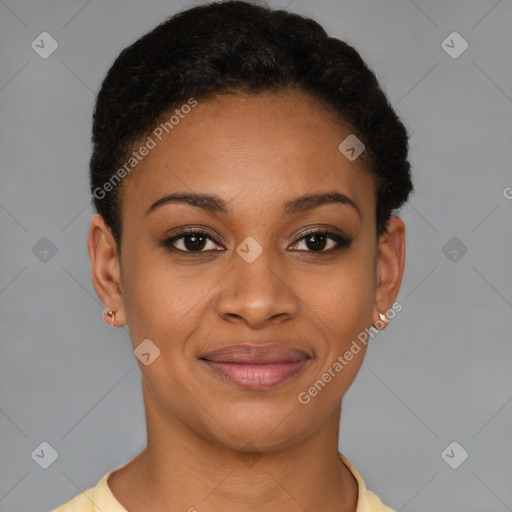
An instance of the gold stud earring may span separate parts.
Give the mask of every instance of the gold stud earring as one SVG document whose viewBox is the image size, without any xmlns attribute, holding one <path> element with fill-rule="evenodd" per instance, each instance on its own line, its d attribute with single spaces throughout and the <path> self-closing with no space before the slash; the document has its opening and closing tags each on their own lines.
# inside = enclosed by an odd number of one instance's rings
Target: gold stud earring
<svg viewBox="0 0 512 512">
<path fill-rule="evenodd" d="M 114 327 L 115 313 L 113 310 L 105 310 L 104 313 L 105 313 L 111 317 L 111 326 Z"/>
</svg>

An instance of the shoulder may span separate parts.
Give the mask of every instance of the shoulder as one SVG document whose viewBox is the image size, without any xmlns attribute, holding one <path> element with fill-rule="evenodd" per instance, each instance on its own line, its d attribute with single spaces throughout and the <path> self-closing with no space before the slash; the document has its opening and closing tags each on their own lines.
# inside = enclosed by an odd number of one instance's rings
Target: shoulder
<svg viewBox="0 0 512 512">
<path fill-rule="evenodd" d="M 395 510 L 390 508 L 384 504 L 382 502 L 378 496 L 374 492 L 366 490 L 366 495 L 367 509 L 362 510 L 368 510 L 368 512 L 395 512 Z"/>
<path fill-rule="evenodd" d="M 54 509 L 50 512 L 126 512 L 126 509 L 122 507 L 113 494 L 107 482 L 109 477 L 112 473 L 128 464 L 127 462 L 114 468 L 103 476 L 96 485 L 77 495 L 70 500 Z"/>
<path fill-rule="evenodd" d="M 65 503 L 52 510 L 51 512 L 96 512 L 96 508 L 94 505 L 94 493 L 96 488 L 91 488 L 77 495 L 73 498 Z"/>
<path fill-rule="evenodd" d="M 343 454 L 339 453 L 341 460 L 351 472 L 358 484 L 358 499 L 356 512 L 395 512 L 395 510 L 390 508 L 384 504 L 382 502 L 378 496 L 373 492 L 368 490 L 362 477 L 359 473 L 346 457 Z"/>
</svg>

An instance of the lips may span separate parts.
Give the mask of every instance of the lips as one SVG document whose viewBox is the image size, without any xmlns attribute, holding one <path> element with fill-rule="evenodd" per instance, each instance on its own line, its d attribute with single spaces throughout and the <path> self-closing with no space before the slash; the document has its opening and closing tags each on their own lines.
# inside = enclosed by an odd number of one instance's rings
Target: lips
<svg viewBox="0 0 512 512">
<path fill-rule="evenodd" d="M 295 362 L 307 359 L 311 357 L 305 350 L 274 343 L 272 344 L 242 344 L 226 346 L 216 350 L 212 351 L 200 358 L 215 362 L 220 362 L 254 364 L 263 364 L 278 363 Z"/>
<path fill-rule="evenodd" d="M 226 380 L 245 388 L 253 390 L 264 390 L 275 386 L 289 379 L 299 373 L 307 364 L 312 357 L 307 351 L 280 344 L 240 344 L 223 347 L 210 352 L 199 358 L 216 374 Z"/>
</svg>

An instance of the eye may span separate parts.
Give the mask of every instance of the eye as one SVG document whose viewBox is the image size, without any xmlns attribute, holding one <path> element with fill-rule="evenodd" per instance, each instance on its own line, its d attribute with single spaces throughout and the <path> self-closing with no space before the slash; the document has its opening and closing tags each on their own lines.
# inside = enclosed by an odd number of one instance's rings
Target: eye
<svg viewBox="0 0 512 512">
<path fill-rule="evenodd" d="M 291 246 L 292 250 L 300 252 L 325 253 L 329 253 L 341 249 L 349 247 L 353 241 L 353 238 L 342 236 L 336 233 L 316 230 L 308 232 L 304 235 Z M 173 236 L 163 241 L 162 245 L 172 250 L 188 253 L 200 253 L 215 250 L 225 250 L 218 246 L 208 232 L 196 229 L 184 231 Z M 301 250 L 293 247 L 304 243 L 306 248 Z M 211 245 L 208 247 L 209 241 Z"/>
<path fill-rule="evenodd" d="M 215 249 L 215 244 L 209 233 L 199 230 L 187 230 L 163 241 L 162 245 L 176 251 L 187 252 L 198 252 L 196 253 L 205 252 L 203 249 L 208 246 L 208 241 L 212 243 L 213 247 L 207 248 L 207 250 L 224 250 L 222 249 Z"/>
<path fill-rule="evenodd" d="M 321 253 L 329 253 L 341 249 L 349 247 L 353 241 L 353 238 L 346 237 L 327 231 L 317 231 L 308 232 L 292 245 L 304 243 L 306 245 L 306 249 L 292 249 L 294 250 Z M 326 250 L 324 249 L 328 246 L 330 241 L 330 247 Z"/>
</svg>

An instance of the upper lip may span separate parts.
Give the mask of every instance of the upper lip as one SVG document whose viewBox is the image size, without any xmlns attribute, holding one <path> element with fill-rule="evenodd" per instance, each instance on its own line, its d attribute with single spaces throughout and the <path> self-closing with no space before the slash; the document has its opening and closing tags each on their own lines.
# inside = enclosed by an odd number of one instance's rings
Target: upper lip
<svg viewBox="0 0 512 512">
<path fill-rule="evenodd" d="M 211 351 L 199 358 L 217 362 L 223 362 L 253 364 L 262 364 L 292 362 L 300 361 L 311 358 L 310 353 L 305 350 L 277 343 L 268 343 L 262 344 L 245 343 L 241 344 L 229 345 Z"/>
</svg>

